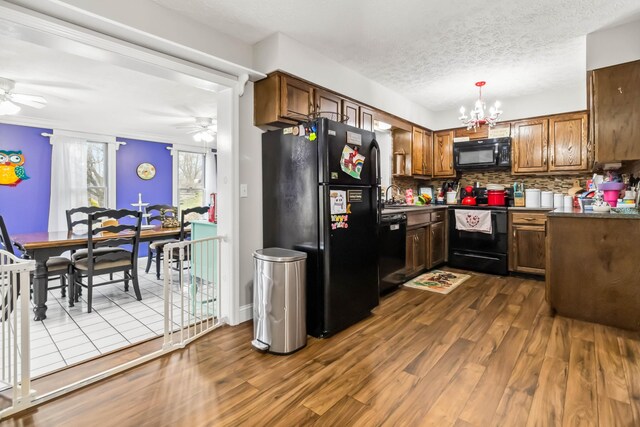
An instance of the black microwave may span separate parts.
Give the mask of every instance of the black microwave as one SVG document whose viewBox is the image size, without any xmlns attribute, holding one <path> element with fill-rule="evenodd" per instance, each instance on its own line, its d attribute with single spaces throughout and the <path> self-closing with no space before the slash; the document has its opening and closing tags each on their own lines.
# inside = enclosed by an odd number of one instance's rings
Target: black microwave
<svg viewBox="0 0 640 427">
<path fill-rule="evenodd" d="M 495 138 L 460 142 L 454 142 L 453 147 L 454 161 L 455 169 L 458 171 L 510 169 L 511 165 L 511 138 Z"/>
</svg>

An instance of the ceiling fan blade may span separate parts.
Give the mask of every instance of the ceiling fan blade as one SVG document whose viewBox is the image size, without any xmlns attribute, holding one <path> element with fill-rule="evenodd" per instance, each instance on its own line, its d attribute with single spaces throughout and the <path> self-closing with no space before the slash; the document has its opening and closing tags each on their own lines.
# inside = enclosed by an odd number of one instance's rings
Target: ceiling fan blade
<svg viewBox="0 0 640 427">
<path fill-rule="evenodd" d="M 193 134 L 198 133 L 202 131 L 202 129 L 196 129 L 192 130 L 186 133 L 189 134 Z"/>
<path fill-rule="evenodd" d="M 13 102 L 31 107 L 40 109 L 46 106 L 47 102 L 46 99 L 40 96 L 33 95 L 19 94 L 13 93 L 8 96 Z"/>
<path fill-rule="evenodd" d="M 180 125 L 174 127 L 177 129 L 200 129 L 200 127 L 196 125 L 192 124 L 188 125 Z"/>
</svg>

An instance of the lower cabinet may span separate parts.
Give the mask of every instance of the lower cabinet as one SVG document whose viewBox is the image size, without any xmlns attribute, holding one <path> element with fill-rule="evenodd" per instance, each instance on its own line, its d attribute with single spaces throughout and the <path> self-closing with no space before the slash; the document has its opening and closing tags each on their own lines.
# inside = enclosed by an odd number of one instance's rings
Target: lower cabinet
<svg viewBox="0 0 640 427">
<path fill-rule="evenodd" d="M 546 213 L 542 212 L 520 212 L 510 212 L 509 259 L 510 271 L 522 273 L 545 275 L 546 252 Z"/>
<path fill-rule="evenodd" d="M 411 219 L 412 213 L 408 212 L 409 226 L 410 227 L 407 231 L 406 244 L 406 273 L 407 277 L 413 277 L 425 271 L 445 262 L 447 233 L 446 220 L 446 215 L 441 211 L 432 212 L 431 214 L 425 214 L 424 211 L 413 213 L 416 217 L 420 216 L 422 222 L 418 223 L 412 223 Z"/>
<path fill-rule="evenodd" d="M 407 230 L 406 245 L 406 276 L 412 276 L 422 271 L 426 266 L 426 247 L 428 243 L 424 227 Z"/>
</svg>

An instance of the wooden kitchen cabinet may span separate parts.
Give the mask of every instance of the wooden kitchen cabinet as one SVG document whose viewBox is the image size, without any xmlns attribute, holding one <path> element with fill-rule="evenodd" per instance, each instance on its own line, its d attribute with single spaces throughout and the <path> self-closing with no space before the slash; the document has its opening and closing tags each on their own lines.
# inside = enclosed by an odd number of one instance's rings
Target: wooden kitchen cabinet
<svg viewBox="0 0 640 427">
<path fill-rule="evenodd" d="M 266 78 L 255 83 L 254 88 L 254 125 L 259 126 L 265 125 L 283 127 L 298 123 L 305 120 L 308 115 L 313 111 L 314 106 L 313 87 L 302 81 L 280 73 L 273 73 Z"/>
<path fill-rule="evenodd" d="M 407 230 L 406 243 L 406 276 L 413 276 L 426 268 L 426 249 L 428 240 L 426 238 L 426 231 L 425 227 L 416 228 Z"/>
<path fill-rule="evenodd" d="M 548 119 L 535 119 L 515 122 L 513 126 L 512 153 L 512 169 L 513 173 L 525 173 L 548 172 L 547 162 L 548 138 Z"/>
<path fill-rule="evenodd" d="M 342 99 L 338 96 L 330 92 L 315 88 L 314 93 L 315 104 L 314 102 L 314 111 L 317 115 L 317 117 L 324 117 L 334 121 L 341 121 Z"/>
<path fill-rule="evenodd" d="M 359 114 L 360 119 L 359 128 L 366 130 L 373 132 L 374 130 L 374 111 L 361 105 L 360 110 L 360 116 Z"/>
<path fill-rule="evenodd" d="M 454 131 L 444 131 L 442 132 L 435 132 L 433 136 L 433 177 L 455 177 L 456 174 L 453 165 L 453 139 Z"/>
<path fill-rule="evenodd" d="M 432 134 L 430 131 L 423 129 L 414 127 L 412 134 L 412 175 L 425 176 L 430 177 L 433 172 L 433 149 Z"/>
<path fill-rule="evenodd" d="M 588 168 L 588 139 L 587 134 L 588 130 L 586 113 L 577 113 L 573 114 L 565 114 L 556 116 L 549 118 L 549 144 L 548 148 L 549 156 L 548 163 L 550 172 L 569 171 L 586 171 Z"/>
<path fill-rule="evenodd" d="M 360 127 L 360 106 L 354 102 L 344 99 L 342 101 L 342 113 L 347 119 L 346 124 L 356 127 Z"/>
<path fill-rule="evenodd" d="M 640 114 L 640 60 L 617 65 L 594 70 L 589 74 L 589 106 L 592 123 L 592 136 L 595 146 L 595 158 L 598 163 L 640 159 L 640 122 L 638 118 Z"/>
<path fill-rule="evenodd" d="M 546 212 L 513 211 L 509 213 L 510 232 L 508 244 L 509 250 L 509 270 L 515 272 L 541 275 L 545 275 L 545 268 L 546 258 L 545 254 L 546 248 Z"/>
<path fill-rule="evenodd" d="M 446 246 L 446 235 L 447 231 L 445 221 L 433 222 L 429 227 L 429 233 L 430 241 L 428 249 L 429 257 L 428 267 L 429 269 L 445 262 Z"/>
<path fill-rule="evenodd" d="M 589 168 L 588 120 L 586 112 L 578 112 L 558 115 L 545 118 L 518 121 L 513 123 L 512 154 L 512 173 L 517 174 L 535 174 L 551 172 L 586 172 Z"/>
</svg>

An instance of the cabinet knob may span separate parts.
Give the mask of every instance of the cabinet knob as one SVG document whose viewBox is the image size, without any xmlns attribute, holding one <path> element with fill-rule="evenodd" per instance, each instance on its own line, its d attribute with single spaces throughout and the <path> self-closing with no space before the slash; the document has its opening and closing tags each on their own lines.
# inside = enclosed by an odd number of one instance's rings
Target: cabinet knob
<svg viewBox="0 0 640 427">
<path fill-rule="evenodd" d="M 623 92 L 622 88 L 620 87 L 617 88 L 617 89 L 620 94 L 624 93 Z"/>
</svg>

